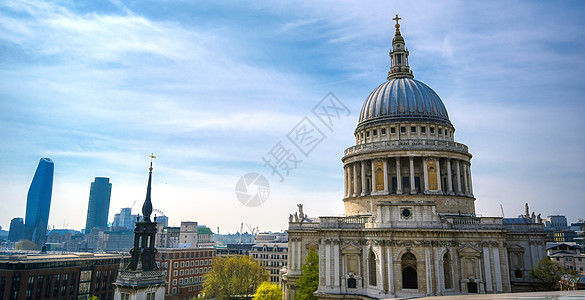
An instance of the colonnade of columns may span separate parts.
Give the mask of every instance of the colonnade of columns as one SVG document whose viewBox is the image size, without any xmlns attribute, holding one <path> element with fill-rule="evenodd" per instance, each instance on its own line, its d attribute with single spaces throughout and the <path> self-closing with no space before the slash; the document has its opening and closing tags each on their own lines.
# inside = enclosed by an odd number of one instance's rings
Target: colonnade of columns
<svg viewBox="0 0 585 300">
<path fill-rule="evenodd" d="M 345 198 L 370 195 L 407 194 L 440 194 L 466 196 L 473 196 L 471 178 L 470 163 L 464 160 L 447 158 L 408 156 L 410 157 L 393 157 L 372 159 L 349 163 L 344 166 L 345 182 Z"/>
</svg>

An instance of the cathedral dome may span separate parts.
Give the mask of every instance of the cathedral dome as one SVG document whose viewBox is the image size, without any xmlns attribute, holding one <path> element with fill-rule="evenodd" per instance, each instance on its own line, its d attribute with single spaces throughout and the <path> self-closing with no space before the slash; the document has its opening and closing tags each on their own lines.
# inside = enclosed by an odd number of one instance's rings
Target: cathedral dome
<svg viewBox="0 0 585 300">
<path fill-rule="evenodd" d="M 367 98 L 362 107 L 359 119 L 358 127 L 366 126 L 370 124 L 379 123 L 385 123 L 411 121 L 417 121 L 439 123 L 451 125 L 446 108 L 438 95 L 430 87 L 419 81 L 409 77 L 393 77 L 376 88 Z"/>
</svg>

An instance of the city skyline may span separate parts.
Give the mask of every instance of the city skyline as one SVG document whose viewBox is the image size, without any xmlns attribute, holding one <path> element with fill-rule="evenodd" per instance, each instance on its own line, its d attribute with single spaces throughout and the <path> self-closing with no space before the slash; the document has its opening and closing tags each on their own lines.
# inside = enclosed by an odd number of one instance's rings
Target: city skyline
<svg viewBox="0 0 585 300">
<path fill-rule="evenodd" d="M 0 5 L 1 56 L 0 119 L 2 145 L 0 152 L 0 225 L 7 229 L 11 218 L 24 215 L 27 189 L 38 157 L 51 157 L 55 163 L 53 198 L 49 223 L 57 228 L 84 228 L 90 182 L 96 177 L 108 177 L 113 185 L 109 217 L 136 202 L 132 213 L 140 213 L 150 153 L 155 153 L 152 193 L 153 208 L 163 211 L 175 227 L 182 221 L 196 221 L 223 232 L 237 232 L 243 222 L 266 231 L 285 230 L 289 213 L 296 211 L 296 203 L 303 203 L 308 216 L 343 214 L 343 150 L 354 144 L 353 134 L 362 105 L 371 90 L 386 80 L 395 13 L 400 15 L 403 35 L 407 39 L 413 76 L 429 85 L 442 98 L 455 129 L 456 140 L 469 146 L 477 213 L 484 216 L 502 216 L 500 203 L 507 218 L 522 215 L 525 203 L 542 216 L 562 214 L 575 223 L 585 209 L 579 190 L 585 179 L 582 136 L 585 81 L 584 3 L 576 1 L 553 3 L 532 1 L 475 3 L 457 1 L 433 2 L 285 2 L 277 5 L 267 2 L 221 4 L 185 3 L 181 1 L 132 3 L 121 1 L 84 3 L 29 1 L 6 1 Z M 318 122 L 325 138 L 309 155 L 298 154 L 302 162 L 281 182 L 261 160 L 306 117 L 318 123 L 311 110 L 330 92 L 351 112 L 329 128 Z M 270 184 L 268 200 L 257 208 L 241 205 L 234 192 L 239 178 L 252 171 L 264 175 Z"/>
</svg>

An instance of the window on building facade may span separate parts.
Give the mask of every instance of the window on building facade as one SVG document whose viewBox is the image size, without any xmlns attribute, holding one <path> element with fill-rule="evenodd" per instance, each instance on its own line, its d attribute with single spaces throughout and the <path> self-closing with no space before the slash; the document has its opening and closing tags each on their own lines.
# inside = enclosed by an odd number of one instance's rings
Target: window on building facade
<svg viewBox="0 0 585 300">
<path fill-rule="evenodd" d="M 391 127 L 391 134 L 395 134 L 396 132 L 396 128 L 395 127 Z"/>
<path fill-rule="evenodd" d="M 373 136 L 377 136 L 377 131 L 375 128 L 373 131 Z"/>
<path fill-rule="evenodd" d="M 422 126 L 421 129 L 421 133 L 424 133 L 422 134 L 426 133 L 426 126 Z"/>
<path fill-rule="evenodd" d="M 434 134 L 435 130 L 435 128 L 434 127 L 430 127 L 430 133 L 433 134 Z"/>
<path fill-rule="evenodd" d="M 155 292 L 147 292 L 146 295 L 146 300 L 155 300 Z"/>
<path fill-rule="evenodd" d="M 401 133 L 406 133 L 406 127 L 404 126 L 403 125 L 400 129 Z"/>
<path fill-rule="evenodd" d="M 121 293 L 121 300 L 129 300 L 130 298 L 130 297 L 129 293 Z"/>
<path fill-rule="evenodd" d="M 381 128 L 381 134 L 384 135 L 386 134 L 386 128 Z"/>
</svg>

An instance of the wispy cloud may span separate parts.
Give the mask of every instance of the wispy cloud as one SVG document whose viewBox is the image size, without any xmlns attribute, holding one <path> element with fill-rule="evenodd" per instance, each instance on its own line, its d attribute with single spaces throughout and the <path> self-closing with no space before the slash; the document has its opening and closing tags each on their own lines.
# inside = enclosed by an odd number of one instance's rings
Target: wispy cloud
<svg viewBox="0 0 585 300">
<path fill-rule="evenodd" d="M 0 140 L 0 178 L 14 178 L 0 183 L 1 198 L 19 204 L 0 210 L 0 223 L 7 225 L 11 217 L 24 213 L 24 198 L 39 156 L 54 156 L 56 163 L 55 188 L 51 222 L 58 226 L 66 217 L 71 227 L 83 227 L 89 183 L 95 175 L 113 178 L 112 212 L 143 197 L 147 153 L 157 152 L 157 203 L 175 222 L 192 218 L 211 226 L 226 226 L 235 230 L 242 219 L 255 220 L 262 229 L 284 229 L 286 218 L 296 202 L 305 202 L 309 214 L 342 214 L 340 158 L 344 149 L 353 143 L 353 131 L 360 106 L 371 90 L 384 81 L 389 64 L 388 53 L 394 29 L 391 18 L 397 13 L 403 17 L 401 29 L 411 52 L 410 61 L 416 77 L 440 93 L 457 129 L 456 140 L 470 145 L 479 214 L 498 214 L 490 204 L 506 199 L 535 202 L 534 206 L 545 210 L 551 197 L 577 199 L 585 164 L 580 154 L 585 144 L 580 140 L 585 106 L 582 102 L 585 41 L 581 2 L 562 3 L 425 1 L 417 3 L 372 1 L 366 3 L 347 1 L 303 2 L 235 2 L 229 6 L 218 3 L 112 1 L 101 3 L 77 3 L 29 0 L 0 3 L 0 121 Z M 326 140 L 282 185 L 274 178 L 272 198 L 258 210 L 242 208 L 222 212 L 227 218 L 217 221 L 217 207 L 240 207 L 232 191 L 237 178 L 249 171 L 266 172 L 261 159 L 329 90 L 333 92 L 353 111 L 352 119 L 339 124 Z M 78 212 L 75 221 L 63 213 L 74 209 Z M 575 219 L 575 212 L 564 212 Z"/>
</svg>

